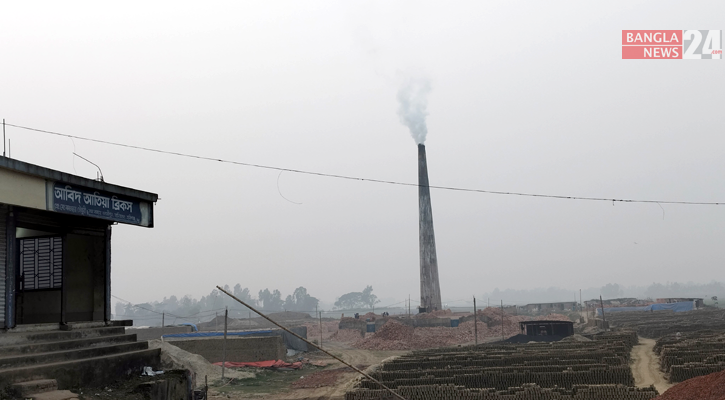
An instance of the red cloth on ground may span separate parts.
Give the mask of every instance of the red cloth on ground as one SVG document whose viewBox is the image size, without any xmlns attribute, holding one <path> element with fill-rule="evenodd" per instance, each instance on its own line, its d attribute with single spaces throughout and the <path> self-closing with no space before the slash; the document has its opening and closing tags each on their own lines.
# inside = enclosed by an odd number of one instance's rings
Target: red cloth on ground
<svg viewBox="0 0 725 400">
<path fill-rule="evenodd" d="M 302 362 L 287 363 L 281 360 L 267 360 L 269 361 L 249 362 L 235 362 L 227 361 L 225 364 L 226 367 L 245 367 L 268 368 L 287 368 L 298 369 L 302 367 Z M 217 362 L 213 364 L 222 366 L 223 362 Z"/>
</svg>

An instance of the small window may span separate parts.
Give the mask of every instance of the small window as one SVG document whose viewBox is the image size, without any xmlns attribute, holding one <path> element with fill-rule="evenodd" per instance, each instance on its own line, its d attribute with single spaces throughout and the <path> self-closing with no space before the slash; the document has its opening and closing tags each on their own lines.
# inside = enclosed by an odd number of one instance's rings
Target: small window
<svg viewBox="0 0 725 400">
<path fill-rule="evenodd" d="M 62 285 L 62 238 L 58 236 L 53 237 L 31 238 L 20 240 L 20 249 L 21 289 L 26 290 L 55 289 L 60 289 Z"/>
</svg>

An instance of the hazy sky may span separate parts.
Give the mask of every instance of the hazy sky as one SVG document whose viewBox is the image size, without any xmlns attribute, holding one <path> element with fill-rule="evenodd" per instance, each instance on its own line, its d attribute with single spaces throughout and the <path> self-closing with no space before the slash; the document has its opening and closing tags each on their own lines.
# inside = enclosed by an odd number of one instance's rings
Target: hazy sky
<svg viewBox="0 0 725 400">
<path fill-rule="evenodd" d="M 725 1 L 618 1 L 524 1 L 156 2 L 10 2 L 3 4 L 0 28 L 0 116 L 10 123 L 86 137 L 231 160 L 342 175 L 417 183 L 417 149 L 397 114 L 397 88 L 408 75 L 429 78 L 427 150 L 431 185 L 580 196 L 725 202 L 724 128 L 725 60 L 621 60 L 622 29 L 725 29 Z M 264 288 L 280 289 L 285 296 L 301 285 L 326 302 L 371 284 L 379 297 L 401 299 L 419 292 L 417 188 L 286 173 L 132 150 L 7 128 L 14 158 L 90 178 L 96 177 L 95 167 L 71 155 L 74 151 L 100 165 L 108 182 L 158 193 L 154 229 L 120 225 L 113 228 L 112 294 L 136 302 L 158 300 L 167 295 L 206 295 L 218 284 L 240 284 L 255 293 Z M 499 288 L 564 287 L 572 290 L 617 282 L 623 285 L 725 279 L 725 206 L 675 206 L 650 204 L 572 201 L 431 190 L 443 301 L 450 302 Z"/>
</svg>

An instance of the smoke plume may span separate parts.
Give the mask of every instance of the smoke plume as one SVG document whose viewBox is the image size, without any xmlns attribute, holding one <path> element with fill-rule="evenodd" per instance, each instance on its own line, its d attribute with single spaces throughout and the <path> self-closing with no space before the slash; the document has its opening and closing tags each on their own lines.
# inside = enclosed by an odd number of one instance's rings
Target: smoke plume
<svg viewBox="0 0 725 400">
<path fill-rule="evenodd" d="M 402 123 L 409 128 L 412 136 L 417 144 L 424 144 L 427 133 L 426 118 L 427 114 L 427 96 L 431 89 L 429 80 L 424 78 L 408 78 L 401 86 L 398 92 L 397 96 L 399 103 L 398 114 Z"/>
</svg>

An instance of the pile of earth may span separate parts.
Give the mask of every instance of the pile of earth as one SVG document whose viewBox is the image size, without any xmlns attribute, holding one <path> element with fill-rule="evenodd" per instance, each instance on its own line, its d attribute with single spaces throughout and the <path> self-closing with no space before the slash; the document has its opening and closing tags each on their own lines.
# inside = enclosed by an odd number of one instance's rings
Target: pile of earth
<svg viewBox="0 0 725 400">
<path fill-rule="evenodd" d="M 670 388 L 663 394 L 653 400 L 725 400 L 725 371 L 715 373 L 693 378 L 680 383 Z"/>
</svg>

